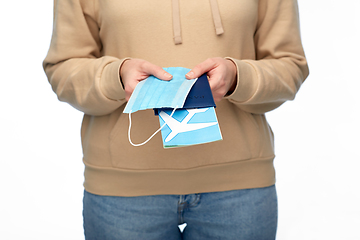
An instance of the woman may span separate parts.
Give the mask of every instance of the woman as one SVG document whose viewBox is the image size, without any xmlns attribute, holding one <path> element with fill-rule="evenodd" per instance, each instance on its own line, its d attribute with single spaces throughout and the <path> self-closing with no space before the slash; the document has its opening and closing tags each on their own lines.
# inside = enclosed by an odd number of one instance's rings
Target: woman
<svg viewBox="0 0 360 240">
<path fill-rule="evenodd" d="M 309 73 L 300 38 L 297 0 L 217 0 L 185 1 L 103 0 L 56 0 L 55 4 L 54 29 L 50 48 L 43 65 L 50 83 L 61 101 L 65 101 L 84 113 L 81 133 L 85 167 L 84 226 L 86 239 L 275 239 L 277 223 L 277 200 L 275 186 L 273 135 L 264 114 L 278 107 L 287 100 L 292 100 Z M 131 146 L 127 138 L 128 117 L 123 110 L 137 83 L 152 75 L 167 81 L 173 77 L 163 67 L 185 67 L 191 69 L 186 75 L 187 79 L 195 78 L 207 72 L 211 89 L 217 105 L 216 112 L 223 137 L 222 141 L 182 148 L 163 149 L 159 134 L 144 146 L 138 147 Z M 133 120 L 132 141 L 143 142 L 160 124 L 151 109 L 134 113 Z M 187 223 L 184 232 L 180 232 L 177 225 Z"/>
</svg>

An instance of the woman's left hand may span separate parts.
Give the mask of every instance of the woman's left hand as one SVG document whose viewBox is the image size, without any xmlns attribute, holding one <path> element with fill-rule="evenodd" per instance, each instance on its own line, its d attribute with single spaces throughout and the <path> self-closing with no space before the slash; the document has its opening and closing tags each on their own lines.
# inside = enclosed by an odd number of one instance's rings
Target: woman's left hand
<svg viewBox="0 0 360 240">
<path fill-rule="evenodd" d="M 209 80 L 210 87 L 212 91 L 213 97 L 215 102 L 219 102 L 227 93 L 235 90 L 237 73 L 236 65 L 230 60 L 218 57 L 214 58 L 210 58 L 201 63 L 197 65 L 190 71 L 186 75 L 186 79 L 192 79 L 197 78 L 206 73 L 207 73 Z"/>
</svg>

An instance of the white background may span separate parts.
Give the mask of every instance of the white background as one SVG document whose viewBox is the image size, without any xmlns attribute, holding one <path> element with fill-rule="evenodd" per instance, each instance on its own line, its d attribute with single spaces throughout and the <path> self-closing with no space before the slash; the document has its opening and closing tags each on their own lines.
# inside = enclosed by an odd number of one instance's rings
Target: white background
<svg viewBox="0 0 360 240">
<path fill-rule="evenodd" d="M 360 239 L 360 184 L 359 163 L 360 158 L 359 95 L 359 46 L 360 0 L 299 0 L 303 43 L 310 67 L 310 74 L 294 101 L 287 103 L 267 115 L 275 134 L 277 157 L 275 161 L 277 172 L 277 185 L 279 200 L 279 217 L 278 240 L 351 240 Z M 65 103 L 59 102 L 47 81 L 41 65 L 49 46 L 52 29 L 52 1 L 48 0 L 20 1 L 2 1 L 0 8 L 1 36 L 0 93 L 0 142 L 0 239 L 53 240 L 83 240 L 82 218 L 83 168 L 79 134 L 82 114 Z"/>
</svg>

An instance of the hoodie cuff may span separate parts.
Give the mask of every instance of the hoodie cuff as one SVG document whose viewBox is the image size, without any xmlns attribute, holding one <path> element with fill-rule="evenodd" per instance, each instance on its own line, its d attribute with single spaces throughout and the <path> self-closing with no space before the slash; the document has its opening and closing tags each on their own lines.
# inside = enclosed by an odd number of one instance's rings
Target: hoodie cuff
<svg viewBox="0 0 360 240">
<path fill-rule="evenodd" d="M 258 88 L 259 80 L 257 74 L 257 73 L 254 68 L 251 64 L 246 62 L 246 60 L 241 60 L 235 59 L 228 57 L 224 58 L 230 60 L 236 65 L 237 69 L 237 78 L 236 80 L 237 82 L 235 90 L 230 94 L 226 96 L 226 99 L 233 100 L 237 102 L 245 102 L 249 100 L 253 97 L 256 92 Z"/>
<path fill-rule="evenodd" d="M 120 74 L 119 72 L 120 68 L 125 61 L 129 59 L 130 58 L 125 58 L 120 60 L 110 63 L 106 65 L 101 76 L 100 83 L 100 88 L 103 94 L 108 98 L 114 100 L 120 100 L 125 99 L 125 91 L 120 78 Z"/>
</svg>

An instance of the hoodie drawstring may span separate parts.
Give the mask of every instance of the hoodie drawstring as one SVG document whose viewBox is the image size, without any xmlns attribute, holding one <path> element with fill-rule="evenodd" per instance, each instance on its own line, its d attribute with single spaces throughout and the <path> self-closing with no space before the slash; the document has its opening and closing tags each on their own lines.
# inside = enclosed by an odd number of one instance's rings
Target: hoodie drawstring
<svg viewBox="0 0 360 240">
<path fill-rule="evenodd" d="M 181 31 L 180 16 L 180 11 L 179 0 L 172 0 L 172 5 L 173 25 L 173 32 L 174 42 L 176 45 L 182 43 Z M 216 35 L 220 35 L 224 33 L 224 31 L 221 19 L 219 8 L 217 2 L 217 0 L 209 0 L 212 13 L 213 20 L 215 28 Z"/>
<path fill-rule="evenodd" d="M 217 0 L 209 0 L 212 12 L 213 19 L 216 32 L 217 35 L 220 35 L 224 33 L 224 31 L 221 20 L 220 13 L 217 2 Z"/>
<path fill-rule="evenodd" d="M 180 13 L 179 0 L 172 0 L 172 8 L 173 14 L 172 12 L 173 18 L 173 31 L 174 41 L 176 45 L 182 43 L 181 32 L 180 17 Z"/>
</svg>

